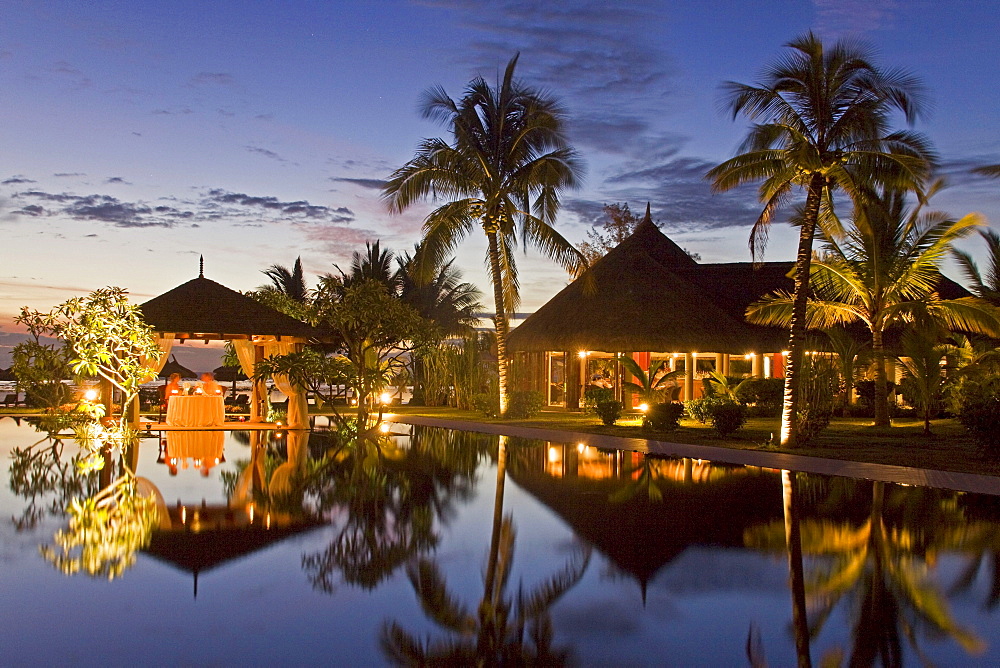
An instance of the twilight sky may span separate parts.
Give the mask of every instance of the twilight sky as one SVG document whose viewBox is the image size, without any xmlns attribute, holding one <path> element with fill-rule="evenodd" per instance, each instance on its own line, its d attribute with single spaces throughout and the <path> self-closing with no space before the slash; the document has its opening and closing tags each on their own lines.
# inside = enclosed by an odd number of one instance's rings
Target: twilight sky
<svg viewBox="0 0 1000 668">
<path fill-rule="evenodd" d="M 421 138 L 448 135 L 416 112 L 419 94 L 439 83 L 455 98 L 476 73 L 492 80 L 517 50 L 520 77 L 561 97 L 569 113 L 571 139 L 587 164 L 584 188 L 566 194 L 557 227 L 569 240 L 580 241 L 605 203 L 626 202 L 640 212 L 648 200 L 665 232 L 706 261 L 747 261 L 747 231 L 758 213 L 753 191 L 713 195 L 702 177 L 708 168 L 733 154 L 747 126 L 719 111 L 719 84 L 727 79 L 751 83 L 789 40 L 811 28 L 826 38 L 857 36 L 877 47 L 880 65 L 907 68 L 924 80 L 933 111 L 915 126 L 933 139 L 952 187 L 936 198 L 934 207 L 959 215 L 978 210 L 1000 227 L 1000 183 L 969 175 L 968 168 L 1000 161 L 1000 7 L 990 0 L 683 0 L 616 3 L 537 0 L 451 0 L 347 2 L 60 2 L 7 0 L 0 34 L 0 365 L 15 336 L 10 320 L 22 304 L 45 310 L 68 298 L 108 284 L 128 287 L 137 303 L 197 276 L 198 254 L 205 254 L 206 275 L 238 290 L 252 289 L 265 281 L 260 271 L 273 263 L 289 265 L 301 254 L 309 276 L 330 271 L 371 239 L 398 251 L 412 248 L 428 207 L 390 218 L 378 199 L 379 182 L 411 156 Z M 520 258 L 524 311 L 534 310 L 567 282 L 562 270 L 530 251 Z M 473 237 L 460 251 L 458 262 L 468 279 L 485 288 L 484 243 Z M 765 260 L 791 259 L 795 232 L 782 225 L 773 230 Z"/>
</svg>

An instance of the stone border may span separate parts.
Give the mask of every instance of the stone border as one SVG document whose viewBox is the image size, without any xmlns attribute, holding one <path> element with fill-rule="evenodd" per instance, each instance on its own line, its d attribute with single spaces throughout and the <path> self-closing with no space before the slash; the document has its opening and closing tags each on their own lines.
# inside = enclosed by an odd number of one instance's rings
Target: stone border
<svg viewBox="0 0 1000 668">
<path fill-rule="evenodd" d="M 490 424 L 417 416 L 387 414 L 384 419 L 403 424 L 437 427 L 566 443 L 578 443 L 599 448 L 625 450 L 776 469 L 784 469 L 826 475 L 856 478 L 990 495 L 1000 495 L 1000 477 L 884 464 L 868 463 L 775 452 L 675 443 L 650 439 L 623 437 L 502 424 Z"/>
</svg>

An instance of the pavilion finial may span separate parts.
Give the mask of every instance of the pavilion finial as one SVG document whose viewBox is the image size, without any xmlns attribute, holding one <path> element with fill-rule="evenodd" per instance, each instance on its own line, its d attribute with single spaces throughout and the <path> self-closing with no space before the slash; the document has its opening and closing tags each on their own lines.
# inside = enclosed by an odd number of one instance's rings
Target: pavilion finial
<svg viewBox="0 0 1000 668">
<path fill-rule="evenodd" d="M 647 220 L 651 221 L 651 211 L 650 204 L 648 201 L 644 219 Z"/>
<path fill-rule="evenodd" d="M 203 255 L 199 255 L 199 278 L 204 278 L 204 259 Z"/>
</svg>

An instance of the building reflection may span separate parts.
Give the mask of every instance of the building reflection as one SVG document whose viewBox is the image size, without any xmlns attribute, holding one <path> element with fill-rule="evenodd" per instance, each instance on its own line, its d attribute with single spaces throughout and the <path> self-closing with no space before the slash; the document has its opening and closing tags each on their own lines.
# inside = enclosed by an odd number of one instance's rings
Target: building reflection
<svg viewBox="0 0 1000 668">
<path fill-rule="evenodd" d="M 605 556 L 615 570 L 637 582 L 644 601 L 647 587 L 668 564 L 689 548 L 699 546 L 744 548 L 743 533 L 747 527 L 782 518 L 782 506 L 777 473 L 760 469 L 714 464 L 702 460 L 655 457 L 636 452 L 604 450 L 580 444 L 543 443 L 512 439 L 509 474 L 516 483 L 560 516 L 576 534 Z"/>
</svg>

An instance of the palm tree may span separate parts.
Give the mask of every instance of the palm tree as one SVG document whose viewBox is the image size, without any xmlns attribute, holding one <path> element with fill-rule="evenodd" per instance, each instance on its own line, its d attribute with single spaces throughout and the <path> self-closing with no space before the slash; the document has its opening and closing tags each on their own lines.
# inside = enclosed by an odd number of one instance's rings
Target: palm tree
<svg viewBox="0 0 1000 668">
<path fill-rule="evenodd" d="M 941 364 L 948 351 L 948 346 L 941 344 L 939 333 L 935 328 L 916 328 L 904 332 L 901 342 L 902 355 L 897 358 L 903 369 L 902 389 L 921 414 L 924 422 L 923 434 L 931 435 L 931 419 L 938 413 L 946 378 Z"/>
<path fill-rule="evenodd" d="M 475 314 L 483 308 L 480 302 L 481 293 L 474 284 L 462 281 L 462 272 L 454 267 L 454 258 L 439 264 L 428 278 L 418 274 L 417 269 L 420 262 L 421 246 L 416 244 L 412 255 L 404 253 L 396 257 L 398 267 L 396 277 L 401 299 L 416 309 L 421 316 L 437 325 L 444 337 L 471 333 L 478 320 Z"/>
<path fill-rule="evenodd" d="M 506 412 L 508 388 L 508 314 L 518 305 L 518 279 L 513 253 L 520 237 L 522 245 L 534 247 L 572 271 L 585 262 L 582 255 L 552 227 L 558 210 L 560 189 L 577 186 L 581 169 L 576 153 L 568 146 L 563 129 L 563 110 L 554 99 L 514 78 L 517 55 L 507 65 L 502 82 L 493 87 L 479 76 L 468 85 L 462 98 L 456 102 L 439 86 L 427 90 L 422 108 L 423 117 L 446 123 L 454 138 L 451 144 L 440 138 L 424 140 L 413 158 L 392 174 L 382 193 L 390 212 L 401 212 L 420 200 L 439 197 L 450 201 L 433 210 L 424 221 L 424 275 L 450 255 L 476 225 L 480 225 L 488 240 L 488 267 L 495 297 L 500 411 Z"/>
<path fill-rule="evenodd" d="M 971 255 L 964 251 L 954 250 L 953 254 L 967 280 L 970 284 L 970 291 L 978 297 L 987 301 L 996 306 L 1000 306 L 1000 234 L 990 228 L 979 232 L 987 245 L 989 267 L 984 277 Z"/>
<path fill-rule="evenodd" d="M 829 49 L 811 32 L 786 44 L 793 51 L 770 67 L 759 84 L 727 83 L 727 104 L 734 118 L 742 113 L 754 122 L 739 154 L 708 172 L 717 192 L 760 181 L 759 195 L 764 207 L 751 231 L 750 246 L 754 258 L 764 247 L 770 221 L 797 189 L 805 189 L 806 196 L 794 272 L 794 307 L 791 319 L 781 437 L 782 446 L 795 446 L 801 368 L 804 350 L 805 319 L 813 241 L 821 209 L 833 209 L 833 192 L 839 189 L 854 197 L 866 185 L 916 186 L 927 176 L 932 156 L 925 138 L 913 132 L 890 132 L 889 123 L 892 111 L 900 111 L 911 122 L 920 112 L 920 86 L 915 78 L 898 70 L 882 70 L 872 64 L 869 49 L 842 40 Z"/>
<path fill-rule="evenodd" d="M 976 168 L 972 170 L 974 174 L 975 173 L 982 175 L 993 177 L 1000 177 L 1000 164 L 996 164 L 994 165 L 989 165 Z"/>
<path fill-rule="evenodd" d="M 619 355 L 618 359 L 625 369 L 636 380 L 623 382 L 623 387 L 639 395 L 641 401 L 648 404 L 655 403 L 663 396 L 664 392 L 677 377 L 682 374 L 682 370 L 670 372 L 664 360 L 659 360 L 651 363 L 647 371 L 643 371 L 637 362 L 629 355 Z"/>
<path fill-rule="evenodd" d="M 302 268 L 301 257 L 297 257 L 291 270 L 279 264 L 273 264 L 267 269 L 262 271 L 271 281 L 271 285 L 259 288 L 258 292 L 274 291 L 300 303 L 307 302 L 309 291 L 306 285 Z"/>
<path fill-rule="evenodd" d="M 893 325 L 920 321 L 938 323 L 948 328 L 989 334 L 998 331 L 996 309 L 978 298 L 941 299 L 935 291 L 940 278 L 939 265 L 949 252 L 953 243 L 971 233 L 981 223 L 978 215 L 970 214 L 956 221 L 939 212 L 921 213 L 926 198 L 908 211 L 904 192 L 890 191 L 879 197 L 870 197 L 856 208 L 852 227 L 847 232 L 832 224 L 824 225 L 824 253 L 813 260 L 811 270 L 814 298 L 809 298 L 803 323 L 808 327 L 825 328 L 862 321 L 871 331 L 876 379 L 875 426 L 889 426 L 884 334 Z M 754 323 L 788 325 L 794 317 L 795 296 L 780 291 L 749 306 L 747 318 Z"/>
</svg>

